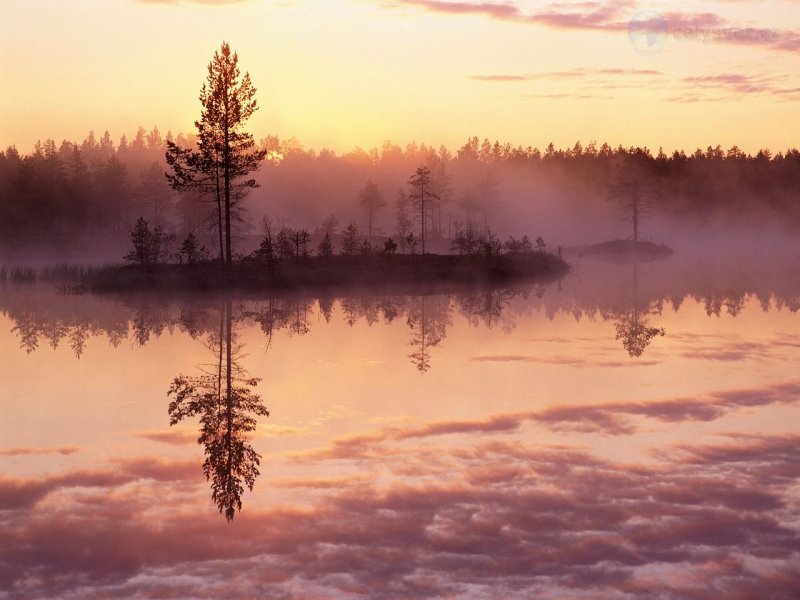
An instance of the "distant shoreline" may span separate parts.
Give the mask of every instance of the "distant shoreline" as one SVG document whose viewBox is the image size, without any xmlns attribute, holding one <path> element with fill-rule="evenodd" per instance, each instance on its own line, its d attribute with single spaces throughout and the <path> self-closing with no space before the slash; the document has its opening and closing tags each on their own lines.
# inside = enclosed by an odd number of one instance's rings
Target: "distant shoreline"
<svg viewBox="0 0 800 600">
<path fill-rule="evenodd" d="M 646 241 L 620 240 L 612 240 L 605 242 L 576 248 L 570 251 L 579 255 L 617 263 L 626 263 L 649 262 L 668 258 L 674 254 L 673 249 L 663 244 L 656 244 Z"/>
</svg>

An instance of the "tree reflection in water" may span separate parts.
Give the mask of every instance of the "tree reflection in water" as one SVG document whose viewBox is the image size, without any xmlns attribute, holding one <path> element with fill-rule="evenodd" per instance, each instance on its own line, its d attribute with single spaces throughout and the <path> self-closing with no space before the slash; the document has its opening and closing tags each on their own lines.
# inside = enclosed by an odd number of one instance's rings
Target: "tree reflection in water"
<svg viewBox="0 0 800 600">
<path fill-rule="evenodd" d="M 633 359 L 641 356 L 652 341 L 657 336 L 666 336 L 665 328 L 651 327 L 646 316 L 654 313 L 649 302 L 644 309 L 640 306 L 638 290 L 638 265 L 634 262 L 633 269 L 633 301 L 630 307 L 617 316 L 615 325 L 616 335 L 616 340 L 622 340 L 624 348 Z"/>
<path fill-rule="evenodd" d="M 261 457 L 250 444 L 247 434 L 255 430 L 257 423 L 256 417 L 270 415 L 260 396 L 254 390 L 260 380 L 249 376 L 237 363 L 241 350 L 235 343 L 234 337 L 231 301 L 226 299 L 220 311 L 219 336 L 210 338 L 218 357 L 214 371 L 204 371 L 203 375 L 196 376 L 178 375 L 173 381 L 168 393 L 173 399 L 169 405 L 170 426 L 175 425 L 187 417 L 199 416 L 201 429 L 198 443 L 205 447 L 204 473 L 211 484 L 212 498 L 229 522 L 242 506 L 242 496 L 245 486 L 251 491 L 258 476 Z"/>
<path fill-rule="evenodd" d="M 413 333 L 409 343 L 415 351 L 408 355 L 417 370 L 423 373 L 428 371 L 431 367 L 430 358 L 430 349 L 439 345 L 446 336 L 446 328 L 452 324 L 450 317 L 450 303 L 449 298 L 439 296 L 429 297 L 421 296 L 411 302 L 407 315 L 407 324 Z"/>
</svg>

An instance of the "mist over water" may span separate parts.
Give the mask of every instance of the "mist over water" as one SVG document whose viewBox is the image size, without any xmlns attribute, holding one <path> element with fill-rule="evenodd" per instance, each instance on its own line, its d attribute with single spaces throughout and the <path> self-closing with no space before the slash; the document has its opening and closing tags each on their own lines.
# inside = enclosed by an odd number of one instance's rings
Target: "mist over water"
<svg viewBox="0 0 800 600">
<path fill-rule="evenodd" d="M 276 232 L 282 227 L 310 232 L 314 250 L 324 229 L 339 234 L 352 222 L 365 236 L 371 221 L 373 240 L 379 246 L 388 236 L 398 241 L 398 196 L 410 194 L 409 179 L 422 164 L 430 169 L 432 190 L 437 196 L 427 210 L 426 232 L 433 252 L 451 252 L 457 232 L 472 226 L 479 231 L 492 231 L 502 242 L 511 236 L 543 237 L 549 248 L 582 246 L 631 237 L 631 212 L 626 197 L 614 196 L 613 189 L 623 175 L 639 189 L 639 239 L 723 256 L 732 251 L 767 253 L 773 249 L 796 253 L 800 216 L 796 204 L 798 152 L 745 154 L 735 146 L 728 150 L 711 147 L 691 153 L 657 154 L 646 148 L 614 148 L 593 143 L 568 149 L 517 147 L 470 138 L 459 149 L 412 144 L 402 148 L 387 141 L 382 148 L 337 154 L 328 150 L 304 148 L 298 141 L 267 137 L 256 145 L 268 157 L 252 175 L 260 187 L 249 189 L 237 203 L 232 226 L 236 252 L 246 256 L 258 247 L 263 237 L 263 218 L 268 218 Z M 45 141 L 25 155 L 10 147 L 0 154 L 0 262 L 7 264 L 101 264 L 120 261 L 130 248 L 130 231 L 139 216 L 175 237 L 167 251 L 175 255 L 188 232 L 193 232 L 214 257 L 217 252 L 215 205 L 208 193 L 172 191 L 164 176 L 166 142 L 191 149 L 195 137 L 162 135 L 157 128 L 116 142 L 107 133 L 98 139 L 92 133 L 81 143 Z M 370 182 L 378 193 L 371 219 L 359 195 Z M 421 236 L 418 210 L 408 207 L 411 230 Z"/>
</svg>

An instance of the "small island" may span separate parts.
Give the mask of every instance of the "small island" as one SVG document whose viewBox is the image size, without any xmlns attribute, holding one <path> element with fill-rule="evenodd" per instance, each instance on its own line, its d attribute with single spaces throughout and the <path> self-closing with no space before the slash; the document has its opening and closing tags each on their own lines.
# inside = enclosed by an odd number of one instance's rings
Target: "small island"
<svg viewBox="0 0 800 600">
<path fill-rule="evenodd" d="M 588 246 L 581 247 L 577 249 L 578 254 L 610 262 L 623 264 L 649 262 L 666 258 L 673 254 L 672 248 L 663 244 L 656 244 L 652 242 L 633 240 L 612 240 Z"/>
<path fill-rule="evenodd" d="M 54 274 L 68 290 L 100 292 L 133 291 L 153 289 L 195 291 L 284 289 L 363 286 L 398 289 L 432 286 L 505 284 L 513 281 L 550 280 L 561 277 L 569 271 L 569 266 L 559 253 L 549 252 L 544 241 L 539 237 L 534 246 L 525 235 L 520 240 L 512 237 L 502 244 L 492 233 L 458 232 L 449 253 L 418 253 L 416 237 L 411 233 L 403 240 L 402 253 L 392 238 L 385 238 L 380 245 L 361 235 L 353 223 L 340 235 L 322 234 L 314 252 L 310 249 L 316 235 L 284 227 L 273 236 L 269 223 L 265 221 L 265 235 L 258 249 L 247 255 L 234 255 L 230 261 L 209 259 L 207 251 L 191 233 L 174 254 L 165 249 L 169 241 L 158 229 L 152 230 L 144 219 L 140 219 L 131 232 L 133 249 L 125 256 L 127 263 L 93 268 L 55 270 Z"/>
<path fill-rule="evenodd" d="M 119 265 L 87 270 L 71 282 L 70 289 L 97 292 L 111 291 L 164 290 L 248 290 L 367 286 L 377 288 L 404 288 L 410 286 L 458 284 L 494 284 L 533 280 L 542 281 L 556 279 L 568 272 L 569 267 L 565 261 L 554 254 L 536 252 L 526 255 L 503 255 L 487 261 L 478 257 L 432 254 L 413 256 L 405 255 L 358 257 L 335 256 L 328 259 L 310 257 L 300 262 L 277 262 L 271 267 L 251 261 L 243 261 L 229 271 L 212 262 L 191 266 L 170 264 L 149 266 L 145 268 L 129 265 Z"/>
</svg>

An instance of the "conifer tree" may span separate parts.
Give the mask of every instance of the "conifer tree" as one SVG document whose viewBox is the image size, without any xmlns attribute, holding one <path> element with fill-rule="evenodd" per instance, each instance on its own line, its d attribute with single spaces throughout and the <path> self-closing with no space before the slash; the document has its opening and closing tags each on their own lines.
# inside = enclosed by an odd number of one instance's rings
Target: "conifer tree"
<svg viewBox="0 0 800 600">
<path fill-rule="evenodd" d="M 167 175 L 174 187 L 191 189 L 199 184 L 207 191 L 214 191 L 217 201 L 217 211 L 224 264 L 229 268 L 232 263 L 232 222 L 236 217 L 236 207 L 250 189 L 259 187 L 255 180 L 246 176 L 257 170 L 266 153 L 264 149 L 256 149 L 253 135 L 244 130 L 245 124 L 258 108 L 255 96 L 256 91 L 247 72 L 242 76 L 238 64 L 238 54 L 232 51 L 228 43 L 223 41 L 220 50 L 216 52 L 208 66 L 208 74 L 199 96 L 202 106 L 201 117 L 195 123 L 198 133 L 197 150 L 187 151 L 168 141 L 167 160 L 174 172 Z"/>
</svg>

